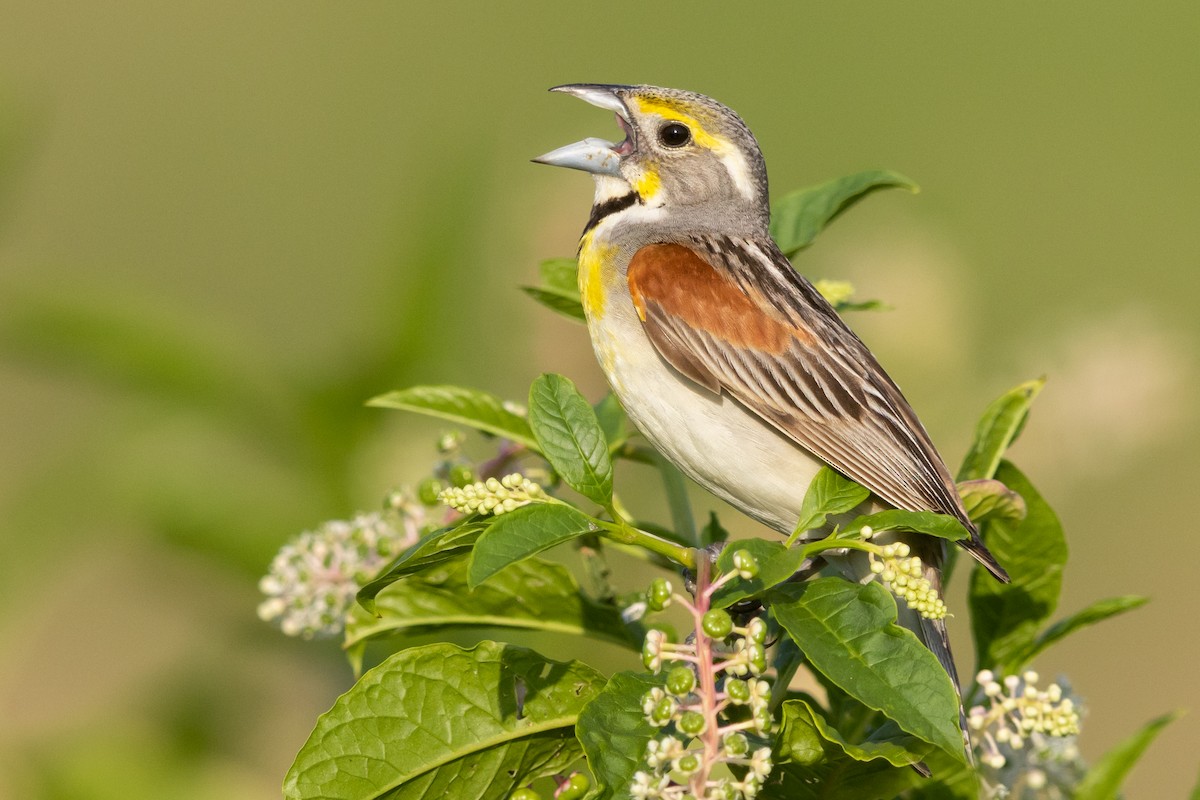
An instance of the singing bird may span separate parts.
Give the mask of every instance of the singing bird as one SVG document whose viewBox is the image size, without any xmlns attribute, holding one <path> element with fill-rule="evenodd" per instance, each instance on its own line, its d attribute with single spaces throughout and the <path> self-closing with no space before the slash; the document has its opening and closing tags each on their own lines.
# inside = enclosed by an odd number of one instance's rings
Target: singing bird
<svg viewBox="0 0 1200 800">
<path fill-rule="evenodd" d="M 870 490 L 877 506 L 947 514 L 959 520 L 971 535 L 958 543 L 1001 582 L 1009 577 L 984 546 L 959 497 L 953 479 L 912 408 L 872 354 L 810 282 L 794 269 L 769 233 L 768 181 L 764 161 L 754 136 L 735 111 L 699 93 L 643 85 L 572 84 L 552 88 L 613 112 L 626 138 L 617 143 L 591 138 L 549 152 L 534 161 L 591 172 L 595 182 L 594 204 L 579 244 L 579 287 L 594 351 L 615 393 L 637 429 L 690 478 L 755 519 L 785 535 L 794 531 L 807 487 L 824 464 Z M 943 620 L 922 618 L 908 621 L 958 684 Z M 925 577 L 940 591 L 945 541 L 915 534 L 906 540 L 925 565 Z"/>
</svg>

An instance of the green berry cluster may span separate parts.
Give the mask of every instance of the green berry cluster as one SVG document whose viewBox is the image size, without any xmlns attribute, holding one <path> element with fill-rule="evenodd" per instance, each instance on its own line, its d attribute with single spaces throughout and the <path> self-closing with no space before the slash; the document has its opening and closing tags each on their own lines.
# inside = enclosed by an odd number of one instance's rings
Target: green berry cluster
<svg viewBox="0 0 1200 800">
<path fill-rule="evenodd" d="M 647 609 L 659 611 L 674 603 L 686 607 L 692 614 L 695 633 L 687 643 L 673 643 L 665 632 L 651 628 L 644 641 L 643 664 L 656 674 L 666 669 L 664 686 L 651 688 L 640 699 L 645 719 L 664 734 L 648 741 L 643 770 L 636 772 L 628 792 L 637 800 L 746 800 L 757 796 L 772 767 L 770 746 L 752 747 L 749 735 L 760 741 L 771 731 L 770 685 L 759 677 L 767 668 L 765 648 L 768 625 L 758 617 L 739 627 L 726 610 L 709 608 L 714 589 L 731 579 L 754 577 L 758 563 L 742 550 L 734 555 L 734 570 L 714 584 L 698 585 L 695 601 L 672 592 L 671 584 L 663 578 L 655 581 L 646 594 Z"/>
</svg>

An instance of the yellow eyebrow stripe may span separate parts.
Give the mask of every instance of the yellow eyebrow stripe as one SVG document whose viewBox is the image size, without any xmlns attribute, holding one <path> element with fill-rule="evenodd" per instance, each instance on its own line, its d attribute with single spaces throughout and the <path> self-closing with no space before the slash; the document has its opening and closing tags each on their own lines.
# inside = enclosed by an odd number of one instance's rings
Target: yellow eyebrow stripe
<svg viewBox="0 0 1200 800">
<path fill-rule="evenodd" d="M 714 151 L 722 152 L 729 148 L 729 143 L 724 139 L 708 132 L 697 118 L 682 111 L 673 105 L 654 100 L 639 98 L 633 98 L 637 104 L 639 112 L 647 114 L 658 114 L 666 119 L 683 123 L 689 127 L 694 141 L 701 146 Z"/>
</svg>

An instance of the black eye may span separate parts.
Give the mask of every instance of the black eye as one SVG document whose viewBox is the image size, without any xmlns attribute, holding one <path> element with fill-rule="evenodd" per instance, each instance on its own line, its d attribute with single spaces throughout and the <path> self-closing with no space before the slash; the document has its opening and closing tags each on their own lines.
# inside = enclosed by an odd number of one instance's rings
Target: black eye
<svg viewBox="0 0 1200 800">
<path fill-rule="evenodd" d="M 659 140 L 664 146 L 674 148 L 681 147 L 689 142 L 691 137 L 689 129 L 682 124 L 675 122 L 671 122 L 666 124 L 659 129 L 658 136 Z"/>
</svg>

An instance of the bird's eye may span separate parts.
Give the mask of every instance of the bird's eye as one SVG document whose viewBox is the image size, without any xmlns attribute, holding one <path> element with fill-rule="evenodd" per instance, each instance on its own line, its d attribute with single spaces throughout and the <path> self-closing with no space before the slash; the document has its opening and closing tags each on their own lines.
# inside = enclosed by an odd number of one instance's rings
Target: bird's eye
<svg viewBox="0 0 1200 800">
<path fill-rule="evenodd" d="M 684 125 L 677 122 L 669 122 L 659 129 L 658 136 L 659 140 L 664 146 L 674 148 L 681 147 L 689 142 L 691 137 L 690 130 Z"/>
</svg>

